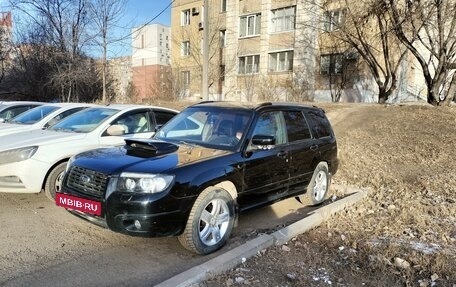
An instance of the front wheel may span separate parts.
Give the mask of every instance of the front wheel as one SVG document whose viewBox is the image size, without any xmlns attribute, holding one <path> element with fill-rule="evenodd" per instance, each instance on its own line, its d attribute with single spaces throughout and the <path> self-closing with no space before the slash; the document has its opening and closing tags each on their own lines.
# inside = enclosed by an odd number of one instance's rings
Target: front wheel
<svg viewBox="0 0 456 287">
<path fill-rule="evenodd" d="M 209 254 L 221 248 L 226 242 L 230 235 L 234 225 L 235 211 L 235 207 L 234 202 L 230 194 L 225 189 L 213 187 L 205 190 L 198 196 L 192 208 L 184 231 L 178 238 L 181 244 L 187 249 L 199 254 Z"/>
<path fill-rule="evenodd" d="M 62 162 L 53 168 L 49 174 L 47 178 L 45 183 L 44 190 L 46 195 L 51 201 L 55 201 L 55 196 L 56 192 L 60 192 L 61 191 L 62 183 L 63 178 L 67 163 L 68 162 Z"/>
</svg>

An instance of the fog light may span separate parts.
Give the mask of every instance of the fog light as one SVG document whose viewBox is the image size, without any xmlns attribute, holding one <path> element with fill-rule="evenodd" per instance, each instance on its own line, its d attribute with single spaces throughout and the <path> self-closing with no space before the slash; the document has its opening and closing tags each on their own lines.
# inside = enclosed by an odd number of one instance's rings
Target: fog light
<svg viewBox="0 0 456 287">
<path fill-rule="evenodd" d="M 139 229 L 137 230 L 141 229 L 141 224 L 139 220 L 135 220 L 134 222 L 134 226 L 137 228 L 135 229 Z"/>
<path fill-rule="evenodd" d="M 21 179 L 19 177 L 15 176 L 2 176 L 4 177 L 0 177 L 0 182 L 11 183 L 22 183 Z"/>
</svg>

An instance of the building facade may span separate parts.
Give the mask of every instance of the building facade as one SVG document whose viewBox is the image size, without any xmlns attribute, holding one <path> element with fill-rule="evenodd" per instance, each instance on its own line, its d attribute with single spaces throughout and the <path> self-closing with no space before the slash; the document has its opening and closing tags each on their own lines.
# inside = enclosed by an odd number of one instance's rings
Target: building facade
<svg viewBox="0 0 456 287">
<path fill-rule="evenodd" d="M 136 100 L 142 101 L 151 98 L 163 97 L 163 93 L 167 91 L 163 85 L 164 79 L 169 78 L 170 68 L 170 27 L 159 24 L 151 24 L 132 29 L 132 57 L 131 61 L 132 67 L 132 82 L 136 91 L 138 99 Z"/>
<path fill-rule="evenodd" d="M 367 67 L 357 53 L 350 50 L 343 50 L 344 46 L 331 47 L 328 40 L 337 33 L 337 24 L 342 24 L 344 17 L 344 8 L 336 5 L 324 8 L 318 1 L 294 0 L 241 0 L 237 1 L 221 0 L 207 1 L 210 6 L 205 10 L 202 0 L 177 0 L 173 2 L 171 24 L 173 33 L 172 38 L 172 68 L 178 84 L 179 96 L 192 100 L 275 101 L 304 101 L 308 100 L 331 101 L 337 97 L 339 101 L 352 102 L 377 102 L 378 88 Z M 416 62 L 409 56 L 399 70 L 399 87 L 394 98 L 405 98 L 410 95 L 415 96 L 417 92 L 410 92 L 409 82 L 418 83 L 418 90 L 423 86 L 422 80 L 417 81 Z M 209 84 L 209 95 L 207 99 L 201 97 L 202 54 L 204 23 L 204 15 L 207 11 L 208 17 L 209 66 L 208 70 Z"/>
</svg>

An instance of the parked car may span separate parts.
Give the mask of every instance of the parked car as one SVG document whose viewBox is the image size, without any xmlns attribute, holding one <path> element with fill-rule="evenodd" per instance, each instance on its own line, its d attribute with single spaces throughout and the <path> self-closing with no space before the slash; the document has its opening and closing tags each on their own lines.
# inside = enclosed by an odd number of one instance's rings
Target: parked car
<svg viewBox="0 0 456 287">
<path fill-rule="evenodd" d="M 238 213 L 290 197 L 307 198 L 313 205 L 323 203 L 328 190 L 331 176 L 338 170 L 337 144 L 335 136 L 323 110 L 316 107 L 292 104 L 273 104 L 269 103 L 253 106 L 222 102 L 207 102 L 188 107 L 159 130 L 153 138 L 148 140 L 127 139 L 124 146 L 87 151 L 72 157 L 67 167 L 62 187 L 56 197 L 56 204 L 89 221 L 117 232 L 135 236 L 177 236 L 184 247 L 199 254 L 211 253 L 224 245 L 230 235 Z"/>
<path fill-rule="evenodd" d="M 0 124 L 0 136 L 26 131 L 47 128 L 51 126 L 66 117 L 85 108 L 96 106 L 94 104 L 78 103 L 53 103 L 39 106 L 29 110 L 5 122 Z"/>
<path fill-rule="evenodd" d="M 0 103 L 0 123 L 7 121 L 12 118 L 30 109 L 41 105 L 45 103 L 38 102 L 18 101 L 3 101 L 1 102 Z"/>
<path fill-rule="evenodd" d="M 55 191 L 60 189 L 60 184 L 68 159 L 76 153 L 103 146 L 123 145 L 125 138 L 149 138 L 155 133 L 157 125 L 162 125 L 178 113 L 174 110 L 157 107 L 134 105 L 112 105 L 88 108 L 73 114 L 65 118 L 47 129 L 22 132 L 0 137 L 0 192 L 38 193 L 43 189 L 49 198 L 54 199 Z"/>
</svg>

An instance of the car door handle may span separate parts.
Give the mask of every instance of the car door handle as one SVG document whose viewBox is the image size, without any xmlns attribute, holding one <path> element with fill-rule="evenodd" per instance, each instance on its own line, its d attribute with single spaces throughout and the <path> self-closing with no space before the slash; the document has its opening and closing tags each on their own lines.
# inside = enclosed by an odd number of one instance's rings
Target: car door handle
<svg viewBox="0 0 456 287">
<path fill-rule="evenodd" d="M 309 148 L 313 151 L 314 151 L 318 149 L 318 145 L 313 145 Z"/>
<path fill-rule="evenodd" d="M 277 156 L 278 157 L 284 159 L 286 159 L 288 156 L 288 152 L 286 151 L 282 151 L 278 153 Z"/>
</svg>

